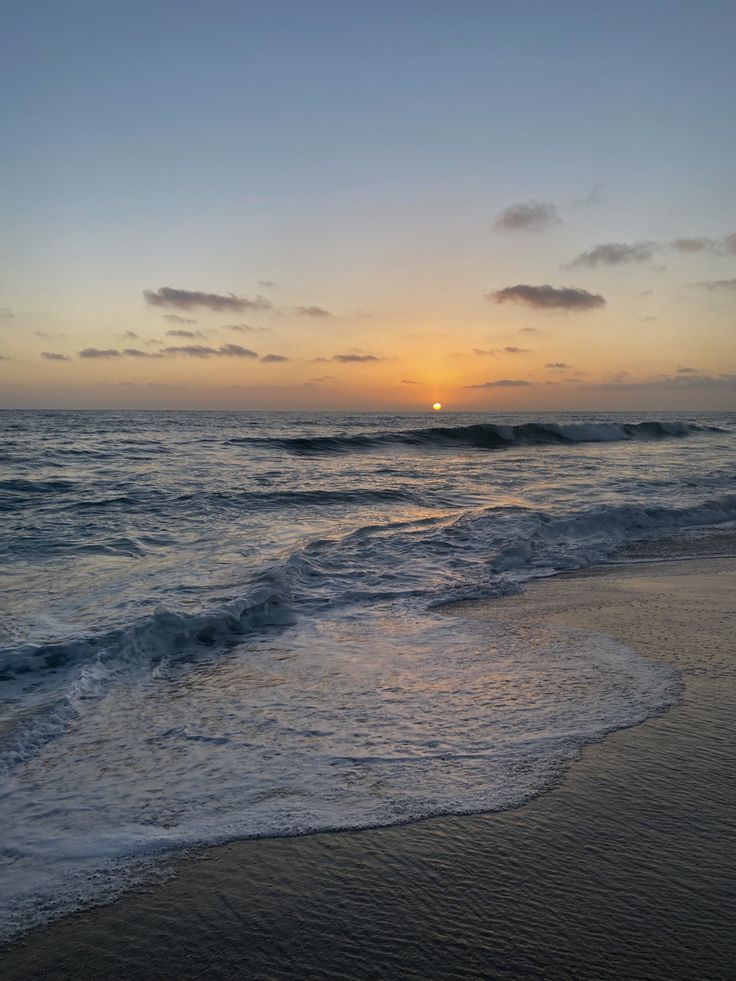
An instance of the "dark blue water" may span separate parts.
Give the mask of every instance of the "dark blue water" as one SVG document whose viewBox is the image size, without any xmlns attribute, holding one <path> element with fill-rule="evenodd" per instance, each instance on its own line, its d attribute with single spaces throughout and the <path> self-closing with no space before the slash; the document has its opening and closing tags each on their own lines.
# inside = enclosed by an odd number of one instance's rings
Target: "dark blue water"
<svg viewBox="0 0 736 981">
<path fill-rule="evenodd" d="M 736 521 L 736 415 L 446 415 L 52 412 L 0 412 L 0 494 L 3 615 L 0 624 L 0 821 L 9 831 L 0 859 L 0 934 L 120 889 L 145 859 L 178 846 L 236 836 L 391 823 L 438 813 L 508 807 L 541 790 L 586 741 L 657 712 L 677 696 L 677 678 L 609 640 L 535 628 L 472 627 L 434 610 L 451 598 L 512 592 L 532 577 L 602 561 L 627 543 Z"/>
</svg>

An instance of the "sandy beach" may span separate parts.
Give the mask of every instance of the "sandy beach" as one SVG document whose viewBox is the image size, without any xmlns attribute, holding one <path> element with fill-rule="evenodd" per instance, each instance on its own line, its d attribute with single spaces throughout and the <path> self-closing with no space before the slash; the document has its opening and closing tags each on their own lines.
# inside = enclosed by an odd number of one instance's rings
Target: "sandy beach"
<svg viewBox="0 0 736 981">
<path fill-rule="evenodd" d="M 734 662 L 736 558 L 717 558 L 633 563 L 535 582 L 524 594 L 501 601 L 463 603 L 451 615 L 475 618 L 533 619 L 606 634 L 681 671 L 684 687 L 681 704 L 645 724 L 615 733 L 585 751 L 553 789 L 515 811 L 479 816 L 436 818 L 408 826 L 296 838 L 243 841 L 179 860 L 169 880 L 130 892 L 114 904 L 81 913 L 31 933 L 0 954 L 4 979 L 57 978 L 377 978 L 724 979 L 736 977 L 736 783 L 736 668 Z"/>
</svg>

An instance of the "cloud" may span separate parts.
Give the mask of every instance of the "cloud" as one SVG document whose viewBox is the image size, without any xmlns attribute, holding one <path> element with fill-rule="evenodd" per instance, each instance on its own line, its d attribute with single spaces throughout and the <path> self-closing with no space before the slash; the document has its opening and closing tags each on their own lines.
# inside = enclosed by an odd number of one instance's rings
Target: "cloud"
<svg viewBox="0 0 736 981">
<path fill-rule="evenodd" d="M 223 325 L 220 329 L 225 330 L 229 330 L 240 333 L 261 333 L 270 332 L 270 328 L 264 327 L 256 327 L 243 323 L 241 324 L 233 324 Z"/>
<path fill-rule="evenodd" d="M 686 367 L 679 367 L 676 372 L 681 375 L 690 375 L 699 373 L 699 369 L 685 366 Z"/>
<path fill-rule="evenodd" d="M 514 204 L 501 211 L 497 216 L 494 224 L 497 229 L 504 232 L 540 232 L 560 223 L 561 220 L 555 206 L 548 203 L 533 201 Z"/>
<path fill-rule="evenodd" d="M 139 335 L 133 331 L 128 330 L 123 333 L 124 334 L 116 335 L 121 339 L 139 340 Z"/>
<path fill-rule="evenodd" d="M 592 206 L 604 203 L 605 199 L 603 194 L 604 186 L 601 184 L 595 184 L 587 195 L 581 198 L 576 198 L 573 202 L 575 206 Z"/>
<path fill-rule="evenodd" d="M 313 305 L 308 306 L 298 306 L 296 309 L 296 313 L 301 316 L 305 316 L 313 318 L 326 318 L 334 316 L 331 312 L 319 306 Z"/>
<path fill-rule="evenodd" d="M 692 284 L 702 289 L 709 291 L 732 290 L 736 290 L 736 279 L 724 279 L 720 280 L 716 280 L 700 281 Z"/>
<path fill-rule="evenodd" d="M 524 327 L 519 329 L 518 333 L 523 333 L 531 335 L 538 335 L 542 333 L 540 329 L 532 327 Z"/>
<path fill-rule="evenodd" d="M 500 353 L 514 354 L 531 353 L 531 349 L 514 346 L 509 345 L 499 349 L 485 349 L 473 348 L 473 353 L 478 356 L 495 356 Z"/>
<path fill-rule="evenodd" d="M 63 333 L 58 333 L 54 334 L 41 331 L 35 331 L 34 334 L 37 338 L 47 340 L 60 340 L 65 339 L 69 336 Z"/>
<path fill-rule="evenodd" d="M 277 285 L 274 281 L 267 279 L 257 280 L 257 285 L 263 288 L 272 288 Z"/>
<path fill-rule="evenodd" d="M 678 238 L 669 243 L 672 248 L 686 254 L 705 251 L 718 256 L 736 255 L 736 232 L 719 239 L 715 239 L 699 236 Z"/>
<path fill-rule="evenodd" d="M 164 348 L 161 353 L 168 355 L 182 355 L 191 357 L 206 358 L 213 356 L 240 357 L 254 359 L 258 357 L 257 353 L 253 351 L 242 347 L 236 344 L 224 344 L 218 348 L 214 348 L 209 346 L 197 345 L 174 346 Z"/>
<path fill-rule="evenodd" d="M 137 349 L 125 348 L 122 353 L 124 355 L 136 358 L 159 358 L 163 356 L 161 353 L 148 352 Z"/>
<path fill-rule="evenodd" d="M 260 358 L 260 361 L 266 363 L 279 363 L 288 362 L 289 358 L 285 356 L 277 354 L 266 354 Z"/>
<path fill-rule="evenodd" d="M 607 243 L 598 245 L 591 249 L 578 255 L 570 265 L 574 266 L 585 266 L 594 267 L 600 265 L 616 265 L 645 262 L 650 260 L 658 246 L 657 242 L 641 242 L 633 244 L 613 243 Z"/>
<path fill-rule="evenodd" d="M 369 354 L 336 354 L 332 356 L 332 360 L 342 363 L 355 363 L 376 362 L 382 360 L 380 357 Z"/>
<path fill-rule="evenodd" d="M 408 379 L 401 379 L 401 383 L 403 384 L 410 385 L 415 385 L 419 384 L 419 382 L 414 380 Z"/>
<path fill-rule="evenodd" d="M 623 370 L 618 372 L 612 376 L 612 382 L 617 383 L 625 382 L 630 376 L 630 372 Z"/>
<path fill-rule="evenodd" d="M 308 381 L 318 383 L 327 381 L 336 380 L 334 376 L 325 375 L 327 376 L 320 376 L 312 378 Z"/>
<path fill-rule="evenodd" d="M 186 338 L 193 339 L 198 337 L 203 338 L 206 336 L 200 331 L 194 331 L 183 329 L 172 329 L 166 331 L 166 336 Z"/>
<path fill-rule="evenodd" d="M 90 347 L 77 352 L 80 358 L 91 359 L 104 359 L 120 357 L 120 351 L 113 349 L 101 349 Z"/>
<path fill-rule="evenodd" d="M 679 251 L 687 253 L 702 251 L 711 248 L 714 240 L 702 237 L 692 237 L 690 238 L 678 238 L 670 243 L 671 247 Z"/>
<path fill-rule="evenodd" d="M 543 365 L 547 369 L 553 369 L 558 370 L 571 368 L 571 365 L 564 362 L 550 362 Z"/>
<path fill-rule="evenodd" d="M 723 373 L 716 376 L 694 375 L 664 375 L 657 378 L 633 382 L 617 383 L 605 383 L 597 387 L 604 389 L 614 387 L 635 390 L 650 389 L 725 389 L 736 388 L 736 374 Z"/>
<path fill-rule="evenodd" d="M 172 307 L 185 310 L 199 308 L 203 308 L 215 311 L 238 311 L 271 309 L 273 305 L 270 300 L 258 294 L 255 298 L 239 297 L 231 293 L 226 295 L 166 287 L 162 287 L 156 290 L 143 290 L 143 296 L 148 304 L 154 306 Z"/>
<path fill-rule="evenodd" d="M 566 309 L 574 311 L 583 311 L 603 306 L 607 303 L 601 294 L 593 294 L 583 289 L 572 287 L 555 288 L 548 284 L 537 286 L 525 284 L 519 284 L 484 295 L 489 302 L 493 300 L 497 303 L 510 302 L 523 303 L 538 309 Z"/>
<path fill-rule="evenodd" d="M 223 356 L 234 357 L 257 358 L 258 356 L 256 352 L 236 344 L 228 343 L 227 344 L 221 345 L 217 353 Z"/>
<path fill-rule="evenodd" d="M 477 384 L 462 386 L 466 389 L 483 389 L 499 387 L 524 387 L 532 384 L 530 381 L 521 379 L 497 379 L 499 380 L 489 381 Z"/>
<path fill-rule="evenodd" d="M 161 318 L 171 323 L 183 325 L 194 325 L 199 322 L 195 319 L 189 318 L 174 314 L 164 314 Z"/>
<path fill-rule="evenodd" d="M 15 320 L 15 314 L 10 308 L 6 307 L 2 307 L 0 310 L 0 323 L 9 323 Z"/>
<path fill-rule="evenodd" d="M 11 360 L 11 358 L 7 356 L 1 355 L 0 356 L 0 361 L 7 361 Z"/>
<path fill-rule="evenodd" d="M 54 361 L 63 361 L 67 362 L 73 360 L 68 356 L 60 353 L 52 352 L 41 352 L 41 357 L 47 360 Z"/>
</svg>

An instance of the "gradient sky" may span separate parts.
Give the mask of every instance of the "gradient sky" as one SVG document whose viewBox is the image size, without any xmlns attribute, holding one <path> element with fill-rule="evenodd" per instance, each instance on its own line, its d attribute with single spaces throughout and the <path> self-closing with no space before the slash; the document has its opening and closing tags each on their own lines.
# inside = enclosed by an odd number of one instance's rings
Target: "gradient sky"
<svg viewBox="0 0 736 981">
<path fill-rule="evenodd" d="M 587 2 L 340 0 L 54 2 L 5 0 L 0 41 L 0 92 L 2 125 L 0 279 L 0 406 L 415 409 L 438 399 L 453 409 L 736 409 L 736 6 L 732 0 Z"/>
</svg>

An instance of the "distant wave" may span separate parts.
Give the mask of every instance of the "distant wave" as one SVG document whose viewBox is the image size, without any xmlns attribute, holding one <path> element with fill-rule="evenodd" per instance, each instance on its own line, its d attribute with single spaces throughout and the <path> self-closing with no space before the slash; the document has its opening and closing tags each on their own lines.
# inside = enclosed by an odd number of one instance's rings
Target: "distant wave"
<svg viewBox="0 0 736 981">
<path fill-rule="evenodd" d="M 305 437 L 233 437 L 226 443 L 276 446 L 296 454 L 311 455 L 365 451 L 398 444 L 439 449 L 453 447 L 493 450 L 518 445 L 535 445 L 598 442 L 679 437 L 705 432 L 726 432 L 718 427 L 706 427 L 679 421 L 668 422 L 644 421 L 637 423 L 528 423 L 518 425 L 486 424 L 432 427 L 384 433 Z"/>
</svg>

